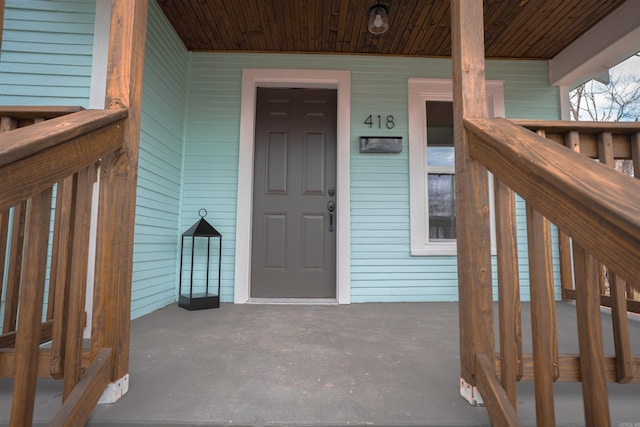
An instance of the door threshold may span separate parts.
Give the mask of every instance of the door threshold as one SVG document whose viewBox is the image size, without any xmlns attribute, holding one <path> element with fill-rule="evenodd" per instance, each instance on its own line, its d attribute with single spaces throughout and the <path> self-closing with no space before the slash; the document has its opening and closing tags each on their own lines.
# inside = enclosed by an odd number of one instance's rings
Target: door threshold
<svg viewBox="0 0 640 427">
<path fill-rule="evenodd" d="M 333 298 L 250 298 L 247 303 L 249 304 L 278 305 L 338 305 L 337 299 Z"/>
</svg>

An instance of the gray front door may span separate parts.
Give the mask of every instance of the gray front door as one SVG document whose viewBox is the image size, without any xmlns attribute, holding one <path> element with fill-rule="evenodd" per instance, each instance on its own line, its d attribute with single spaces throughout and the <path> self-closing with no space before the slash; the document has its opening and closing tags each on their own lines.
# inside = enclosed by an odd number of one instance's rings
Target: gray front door
<svg viewBox="0 0 640 427">
<path fill-rule="evenodd" d="M 336 294 L 335 271 L 336 219 L 336 108 L 336 90 L 322 89 L 290 89 L 258 88 L 256 114 L 252 238 L 251 298 L 334 298 Z"/>
</svg>

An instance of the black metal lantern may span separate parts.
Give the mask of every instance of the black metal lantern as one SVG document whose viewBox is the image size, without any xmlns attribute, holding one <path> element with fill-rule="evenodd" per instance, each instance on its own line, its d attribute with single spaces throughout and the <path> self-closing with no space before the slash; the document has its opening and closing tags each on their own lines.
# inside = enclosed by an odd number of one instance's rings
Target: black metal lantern
<svg viewBox="0 0 640 427">
<path fill-rule="evenodd" d="M 202 218 L 182 234 L 180 268 L 179 291 L 179 306 L 188 310 L 197 310 L 211 308 L 218 308 L 220 304 L 220 290 L 222 235 L 204 219 L 207 213 L 206 209 L 200 209 L 199 214 Z M 215 284 L 210 286 L 210 279 L 212 275 L 210 272 L 212 263 L 211 258 L 217 258 L 217 293 Z M 190 269 L 183 270 L 185 255 L 190 261 Z M 214 243 L 214 250 L 212 255 L 211 243 Z M 183 290 L 183 276 L 185 276 L 185 286 Z M 216 257 L 215 252 L 216 247 L 218 249 Z"/>
</svg>

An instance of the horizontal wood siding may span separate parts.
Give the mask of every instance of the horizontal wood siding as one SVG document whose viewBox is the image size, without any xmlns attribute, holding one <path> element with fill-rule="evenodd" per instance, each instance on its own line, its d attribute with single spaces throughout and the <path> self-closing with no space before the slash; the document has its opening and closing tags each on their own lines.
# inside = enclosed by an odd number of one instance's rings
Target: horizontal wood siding
<svg viewBox="0 0 640 427">
<path fill-rule="evenodd" d="M 91 74 L 95 5 L 95 1 L 77 0 L 54 1 L 46 0 L 6 0 L 5 20 L 0 61 L 0 105 L 59 105 L 88 106 L 90 80 Z"/>
<path fill-rule="evenodd" d="M 351 71 L 351 302 L 396 301 L 457 301 L 456 257 L 410 257 L 407 95 L 407 78 L 451 78 L 451 62 L 446 59 L 400 58 L 387 59 L 373 56 L 294 55 L 194 53 L 192 57 L 186 141 L 182 228 L 190 226 L 197 218 L 197 211 L 204 206 L 209 212 L 207 219 L 223 234 L 222 301 L 233 301 L 236 205 L 241 79 L 243 68 L 347 69 Z M 559 113 L 557 89 L 548 87 L 548 71 L 545 61 L 488 61 L 486 78 L 505 81 L 505 103 L 508 117 L 558 119 Z M 403 151 L 398 154 L 360 154 L 358 137 L 375 135 L 403 136 Z M 369 114 L 394 115 L 394 129 L 371 129 L 364 122 Z M 527 280 L 526 241 L 520 241 L 523 282 Z M 519 222 L 524 230 L 524 206 L 519 203 Z"/>
<path fill-rule="evenodd" d="M 178 236 L 181 232 L 179 225 L 183 153 L 184 117 L 188 76 L 188 53 L 166 20 L 155 1 L 151 1 L 148 19 L 148 28 L 145 63 L 137 196 L 132 285 L 132 319 L 176 301 L 177 283 L 176 264 L 179 252 Z"/>
</svg>

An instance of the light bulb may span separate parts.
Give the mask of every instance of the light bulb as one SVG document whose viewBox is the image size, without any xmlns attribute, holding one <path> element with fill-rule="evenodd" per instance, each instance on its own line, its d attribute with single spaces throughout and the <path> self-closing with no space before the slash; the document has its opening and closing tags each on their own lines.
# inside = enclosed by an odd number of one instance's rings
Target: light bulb
<svg viewBox="0 0 640 427">
<path fill-rule="evenodd" d="M 376 14 L 376 16 L 374 22 L 374 26 L 375 28 L 379 28 L 382 27 L 383 23 L 383 22 L 382 18 L 380 14 Z"/>
<path fill-rule="evenodd" d="M 381 34 L 387 31 L 389 26 L 388 21 L 388 9 L 383 5 L 379 4 L 371 8 L 369 14 L 369 21 L 368 30 L 373 34 Z"/>
</svg>

